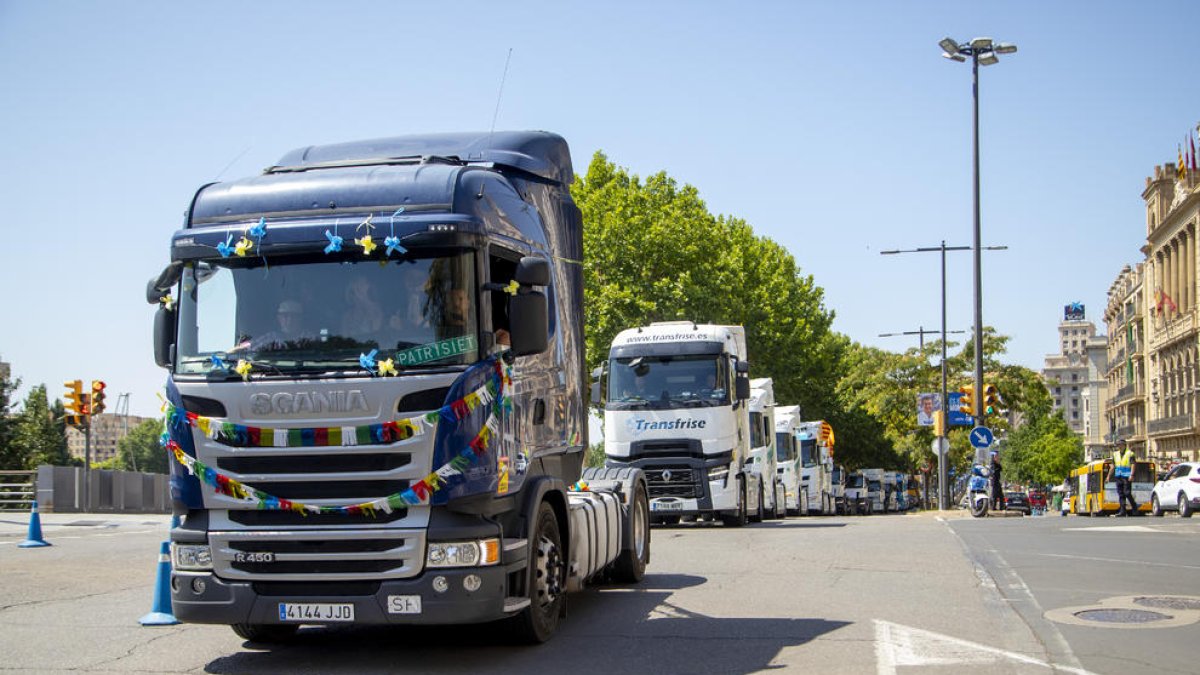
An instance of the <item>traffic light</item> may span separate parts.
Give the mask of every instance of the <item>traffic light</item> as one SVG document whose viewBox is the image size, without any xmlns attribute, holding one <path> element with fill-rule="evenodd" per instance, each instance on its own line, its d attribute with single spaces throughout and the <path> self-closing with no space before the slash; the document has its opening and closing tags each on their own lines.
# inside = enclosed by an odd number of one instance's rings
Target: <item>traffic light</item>
<svg viewBox="0 0 1200 675">
<path fill-rule="evenodd" d="M 999 410 L 1002 400 L 996 386 L 991 384 L 984 384 L 983 395 L 984 414 L 989 416 L 996 414 Z"/>
<path fill-rule="evenodd" d="M 66 425 L 74 427 L 81 427 L 85 425 L 85 416 L 75 414 L 65 415 L 64 421 Z"/>
<path fill-rule="evenodd" d="M 82 391 L 82 384 L 80 380 L 64 381 L 64 385 L 67 389 L 65 396 L 66 402 L 65 406 L 67 410 L 77 413 L 81 413 L 84 402 Z"/>
<path fill-rule="evenodd" d="M 102 413 L 105 409 L 105 389 L 106 385 L 103 381 L 97 380 L 92 380 L 91 403 L 91 414 L 96 415 Z"/>
<path fill-rule="evenodd" d="M 974 385 L 966 385 L 959 388 L 960 398 L 959 411 L 969 415 L 974 416 Z"/>
</svg>

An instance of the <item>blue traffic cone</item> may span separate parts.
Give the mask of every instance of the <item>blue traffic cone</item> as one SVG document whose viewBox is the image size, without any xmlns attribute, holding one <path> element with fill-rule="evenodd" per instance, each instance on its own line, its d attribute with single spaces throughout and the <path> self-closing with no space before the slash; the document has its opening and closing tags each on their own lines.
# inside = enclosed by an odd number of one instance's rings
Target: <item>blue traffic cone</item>
<svg viewBox="0 0 1200 675">
<path fill-rule="evenodd" d="M 140 618 L 139 623 L 144 626 L 163 625 L 174 625 L 180 623 L 173 615 L 169 585 L 171 572 L 170 551 L 170 541 L 163 541 L 161 545 L 156 580 L 154 599 L 151 612 Z M 179 516 L 172 516 L 171 526 L 172 530 L 179 525 Z"/>
<path fill-rule="evenodd" d="M 18 545 L 21 548 L 44 547 L 52 545 L 43 539 L 37 501 L 32 501 L 31 514 L 28 530 L 27 539 Z"/>
</svg>

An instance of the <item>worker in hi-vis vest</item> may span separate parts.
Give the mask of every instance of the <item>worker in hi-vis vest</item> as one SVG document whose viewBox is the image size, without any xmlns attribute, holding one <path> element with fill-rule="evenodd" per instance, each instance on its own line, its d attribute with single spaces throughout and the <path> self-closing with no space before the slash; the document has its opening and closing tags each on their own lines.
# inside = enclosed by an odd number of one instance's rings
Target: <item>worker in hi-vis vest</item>
<svg viewBox="0 0 1200 675">
<path fill-rule="evenodd" d="M 1134 453 L 1125 442 L 1120 442 L 1118 446 L 1113 453 L 1113 462 L 1107 478 L 1109 480 L 1115 480 L 1119 507 L 1118 516 L 1136 515 L 1137 511 L 1137 505 L 1133 497 L 1131 484 Z M 1129 505 L 1129 512 L 1125 509 L 1126 499 Z"/>
</svg>

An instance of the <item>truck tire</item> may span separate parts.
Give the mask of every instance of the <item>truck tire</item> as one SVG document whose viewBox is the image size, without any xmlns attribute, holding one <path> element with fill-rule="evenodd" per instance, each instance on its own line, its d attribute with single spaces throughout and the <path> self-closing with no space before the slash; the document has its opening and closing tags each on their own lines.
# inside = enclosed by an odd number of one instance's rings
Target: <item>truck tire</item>
<svg viewBox="0 0 1200 675">
<path fill-rule="evenodd" d="M 728 515 L 722 514 L 720 517 L 723 524 L 727 527 L 742 527 L 746 525 L 747 521 L 746 487 L 744 481 L 739 478 L 738 480 L 739 486 L 737 512 L 733 515 Z"/>
<path fill-rule="evenodd" d="M 290 624 L 259 624 L 240 623 L 231 625 L 231 629 L 240 637 L 248 641 L 267 644 L 278 643 L 286 643 L 290 641 L 296 636 L 299 626 Z"/>
<path fill-rule="evenodd" d="M 539 504 L 537 513 L 529 538 L 531 547 L 526 586 L 526 592 L 531 605 L 509 620 L 515 638 L 527 644 L 545 643 L 556 632 L 560 619 L 564 599 L 566 562 L 564 556 L 561 527 L 552 507 L 544 501 Z"/>
<path fill-rule="evenodd" d="M 644 485 L 641 481 L 636 481 L 632 501 L 628 510 L 630 539 L 631 547 L 627 550 L 623 550 L 614 562 L 611 569 L 611 578 L 616 581 L 626 583 L 638 583 L 644 578 L 645 570 L 650 558 L 650 523 L 648 499 Z M 675 516 L 677 523 L 679 517 Z"/>
</svg>

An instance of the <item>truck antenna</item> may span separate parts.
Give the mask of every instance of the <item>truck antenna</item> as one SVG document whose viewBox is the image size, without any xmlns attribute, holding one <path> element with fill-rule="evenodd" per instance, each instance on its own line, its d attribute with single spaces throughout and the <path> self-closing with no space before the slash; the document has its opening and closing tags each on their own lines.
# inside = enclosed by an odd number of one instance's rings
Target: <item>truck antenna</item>
<svg viewBox="0 0 1200 675">
<path fill-rule="evenodd" d="M 492 135 L 494 132 L 504 86 L 511 58 L 512 48 L 510 47 L 507 54 L 505 65 L 498 93 L 492 121 L 488 139 L 488 149 L 491 150 Z"/>
<path fill-rule="evenodd" d="M 219 180 L 222 175 L 248 152 L 251 148 L 247 146 L 226 165 L 213 179 L 214 182 Z"/>
</svg>

